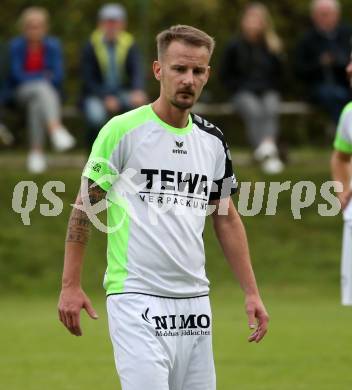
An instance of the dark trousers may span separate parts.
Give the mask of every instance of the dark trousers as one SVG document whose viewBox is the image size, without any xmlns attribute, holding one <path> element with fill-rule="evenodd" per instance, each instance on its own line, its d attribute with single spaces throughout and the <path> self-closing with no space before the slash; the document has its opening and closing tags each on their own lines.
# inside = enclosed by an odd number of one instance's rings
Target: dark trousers
<svg viewBox="0 0 352 390">
<path fill-rule="evenodd" d="M 347 87 L 335 84 L 329 84 L 320 84 L 313 88 L 312 94 L 312 98 L 313 102 L 320 106 L 329 116 L 334 123 L 337 124 L 342 110 L 346 104 L 352 99 L 351 92 Z"/>
</svg>

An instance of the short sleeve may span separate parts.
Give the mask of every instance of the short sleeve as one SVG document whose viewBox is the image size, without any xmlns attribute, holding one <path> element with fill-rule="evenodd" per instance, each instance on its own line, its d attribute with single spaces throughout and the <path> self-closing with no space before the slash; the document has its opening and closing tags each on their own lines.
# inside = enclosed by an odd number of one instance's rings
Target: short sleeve
<svg viewBox="0 0 352 390">
<path fill-rule="evenodd" d="M 228 197 L 236 193 L 237 189 L 237 183 L 235 175 L 233 171 L 231 155 L 229 148 L 226 142 L 222 139 L 221 143 L 223 144 L 219 147 L 219 151 L 215 169 L 214 179 L 211 190 L 209 200 L 217 200 Z"/>
<path fill-rule="evenodd" d="M 94 143 L 86 165 L 83 171 L 82 176 L 86 177 L 97 183 L 103 190 L 108 191 L 117 179 L 119 174 L 119 167 L 114 166 L 111 156 L 117 144 L 118 139 L 115 118 L 113 118 L 101 129 Z"/>
<path fill-rule="evenodd" d="M 337 130 L 336 136 L 334 142 L 334 149 L 348 154 L 352 154 L 352 105 L 350 102 L 343 111 L 341 115 Z"/>
</svg>

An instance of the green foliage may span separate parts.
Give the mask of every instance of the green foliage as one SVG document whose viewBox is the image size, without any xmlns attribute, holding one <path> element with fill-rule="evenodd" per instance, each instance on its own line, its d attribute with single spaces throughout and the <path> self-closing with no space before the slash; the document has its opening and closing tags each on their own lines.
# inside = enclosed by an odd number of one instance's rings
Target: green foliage
<svg viewBox="0 0 352 390">
<path fill-rule="evenodd" d="M 352 381 L 351 356 L 349 345 L 352 314 L 351 309 L 338 305 L 338 290 L 328 293 L 324 290 L 300 289 L 261 290 L 271 317 L 268 334 L 261 344 L 254 345 L 247 342 L 249 332 L 243 306 L 243 296 L 232 286 L 226 286 L 213 292 L 211 296 L 214 322 L 214 351 L 217 374 L 217 388 L 223 390 L 239 389 L 244 390 L 350 390 Z M 27 295 L 0 299 L 2 318 L 0 325 L 2 353 L 0 357 L 1 379 L 2 388 L 9 390 L 40 390 L 48 388 L 52 390 L 99 389 L 109 390 L 120 389 L 114 365 L 112 348 L 108 334 L 108 328 L 103 295 L 90 297 L 100 317 L 98 321 L 89 320 L 86 313 L 82 313 L 83 338 L 77 338 L 69 334 L 58 321 L 56 309 L 58 296 L 43 296 L 35 298 Z"/>
<path fill-rule="evenodd" d="M 238 22 L 242 9 L 250 1 L 246 0 L 180 0 L 176 1 L 156 0 L 121 0 L 120 3 L 126 6 L 129 16 L 129 30 L 135 34 L 144 54 L 144 60 L 147 73 L 148 89 L 153 97 L 157 94 L 158 88 L 152 77 L 150 64 L 155 55 L 155 35 L 161 30 L 173 24 L 190 24 L 203 29 L 215 38 L 217 42 L 217 47 L 213 60 L 215 71 L 209 87 L 217 96 L 222 94 L 216 75 L 216 70 L 219 58 L 225 43 L 238 29 Z M 85 0 L 63 0 L 59 2 L 52 0 L 40 0 L 36 1 L 20 0 L 2 0 L 0 18 L 0 38 L 5 41 L 18 33 L 17 20 L 22 10 L 28 6 L 37 5 L 46 7 L 51 15 L 51 32 L 61 38 L 64 44 L 67 72 L 68 76 L 66 86 L 69 101 L 75 102 L 79 91 L 79 62 L 81 47 L 95 26 L 97 10 L 107 1 L 97 0 L 93 1 Z M 298 38 L 309 24 L 309 2 L 305 0 L 268 0 L 264 3 L 269 7 L 279 34 L 283 37 L 289 62 L 292 57 L 292 53 Z M 290 76 L 287 90 L 294 89 L 295 84 Z M 341 1 L 343 11 L 349 7 L 349 0 Z M 343 12 L 342 16 L 348 20 L 348 16 Z"/>
<path fill-rule="evenodd" d="M 279 196 L 277 216 L 264 216 L 264 209 L 258 216 L 243 218 L 248 234 L 254 266 L 263 297 L 271 317 L 269 333 L 260 345 L 251 345 L 246 340 L 249 333 L 243 306 L 243 296 L 233 282 L 233 277 L 223 257 L 210 224 L 206 226 L 205 235 L 207 259 L 207 271 L 212 284 L 211 296 L 214 320 L 214 348 L 218 388 L 224 390 L 242 389 L 247 390 L 329 390 L 333 389 L 348 390 L 351 386 L 351 357 L 345 341 L 350 339 L 351 310 L 339 305 L 339 265 L 341 238 L 341 217 L 320 217 L 316 211 L 320 198 L 302 213 L 302 220 L 293 220 L 290 208 L 290 194 L 285 192 Z M 4 163 L 0 183 L 0 218 L 2 225 L 0 232 L 0 304 L 3 321 L 0 321 L 1 347 L 4 352 L 0 356 L 1 384 L 8 390 L 28 389 L 33 390 L 49 388 L 53 390 L 87 389 L 119 389 L 115 372 L 112 349 L 108 338 L 107 321 L 101 283 L 105 266 L 106 236 L 95 231 L 86 252 L 83 284 L 100 316 L 99 321 L 92 321 L 82 312 L 83 337 L 78 339 L 68 334 L 59 322 L 56 309 L 62 271 L 64 238 L 70 206 L 78 190 L 80 169 L 52 169 L 49 174 L 36 178 L 30 175 L 13 159 L 10 170 Z M 18 215 L 11 210 L 13 187 L 21 180 L 35 180 L 40 190 L 47 180 L 62 180 L 66 186 L 65 193 L 58 194 L 64 203 L 63 213 L 57 217 L 43 217 L 38 213 L 39 204 L 48 202 L 39 194 L 36 210 L 31 214 L 32 226 L 23 226 Z M 290 179 L 294 183 L 301 180 L 313 180 L 318 187 L 329 178 L 328 166 L 329 152 L 301 151 L 293 154 L 294 163 L 280 176 L 272 180 L 283 182 Z M 236 172 L 240 181 L 270 181 L 254 167 L 237 167 Z"/>
</svg>

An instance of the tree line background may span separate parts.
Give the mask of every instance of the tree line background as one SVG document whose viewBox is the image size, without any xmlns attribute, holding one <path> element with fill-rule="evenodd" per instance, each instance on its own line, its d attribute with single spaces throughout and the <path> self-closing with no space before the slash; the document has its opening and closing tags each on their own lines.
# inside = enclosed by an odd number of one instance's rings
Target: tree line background
<svg viewBox="0 0 352 390">
<path fill-rule="evenodd" d="M 151 62 L 156 57 L 155 37 L 158 32 L 174 24 L 190 24 L 202 29 L 215 38 L 216 47 L 212 61 L 212 76 L 202 96 L 202 100 L 221 101 L 226 99 L 227 95 L 218 78 L 218 66 L 226 42 L 238 32 L 239 21 L 243 8 L 251 2 L 247 0 L 122 0 L 118 2 L 126 7 L 128 14 L 128 30 L 133 33 L 143 54 L 143 59 L 146 76 L 146 88 L 151 100 L 158 95 L 158 85 L 154 80 L 151 70 Z M 99 8 L 108 1 L 98 0 L 40 0 L 36 1 L 20 0 L 2 0 L 0 16 L 0 40 L 3 44 L 19 33 L 18 19 L 24 8 L 35 5 L 45 7 L 51 15 L 50 33 L 60 38 L 64 48 L 66 76 L 64 88 L 67 104 L 75 104 L 79 101 L 80 87 L 80 57 L 82 47 L 95 27 Z M 310 24 L 310 0 L 265 0 L 264 2 L 271 12 L 276 30 L 284 41 L 286 70 L 282 88 L 283 100 L 303 100 L 305 92 L 301 83 L 295 78 L 293 66 L 294 52 L 298 40 Z M 322 137 L 321 130 L 326 119 L 319 114 L 317 118 L 298 118 L 295 123 L 289 118 L 282 118 L 282 128 L 286 129 L 286 142 L 300 144 L 309 142 L 313 139 L 320 144 L 330 144 L 332 140 Z M 342 12 L 342 20 L 348 23 L 352 20 L 350 0 L 341 0 Z M 216 123 L 220 126 L 233 128 L 230 118 L 216 118 Z M 232 132 L 230 132 L 229 142 L 244 143 L 243 137 L 232 141 Z"/>
<path fill-rule="evenodd" d="M 224 96 L 217 77 L 217 67 L 224 45 L 238 30 L 238 23 L 243 7 L 250 2 L 246 0 L 179 0 L 175 1 L 159 0 L 123 0 L 118 1 L 125 6 L 128 12 L 128 30 L 134 34 L 144 54 L 144 62 L 147 79 L 147 89 L 152 98 L 157 92 L 157 84 L 153 82 L 150 68 L 150 64 L 155 56 L 155 35 L 161 30 L 173 24 L 190 24 L 205 30 L 216 39 L 217 47 L 212 61 L 213 73 L 208 89 L 214 100 L 221 100 Z M 97 0 L 63 0 L 59 1 L 49 0 L 30 1 L 26 0 L 2 0 L 0 18 L 0 39 L 4 43 L 19 32 L 17 21 L 22 10 L 29 6 L 36 5 L 46 7 L 51 16 L 51 33 L 62 39 L 65 55 L 66 79 L 65 87 L 69 101 L 73 101 L 79 90 L 79 63 L 81 48 L 95 26 L 97 11 L 107 1 Z M 296 43 L 298 39 L 309 25 L 309 9 L 310 1 L 304 0 L 268 0 L 263 2 L 269 7 L 272 14 L 276 29 L 284 41 L 287 66 L 286 77 L 283 94 L 286 98 L 297 97 L 299 91 L 292 75 L 292 59 Z M 342 0 L 342 17 L 348 23 L 351 19 L 350 0 Z"/>
</svg>

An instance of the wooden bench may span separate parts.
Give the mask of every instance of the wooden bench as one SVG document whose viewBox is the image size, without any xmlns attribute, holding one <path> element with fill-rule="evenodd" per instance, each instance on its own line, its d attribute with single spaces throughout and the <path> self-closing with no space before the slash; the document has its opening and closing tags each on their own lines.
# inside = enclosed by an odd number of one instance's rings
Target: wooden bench
<svg viewBox="0 0 352 390">
<path fill-rule="evenodd" d="M 233 104 L 228 102 L 220 103 L 209 103 L 197 102 L 192 111 L 200 115 L 225 116 L 232 115 L 237 112 Z M 304 102 L 294 101 L 289 102 L 282 102 L 280 106 L 280 114 L 285 115 L 305 115 L 310 113 L 314 110 L 310 105 Z M 76 106 L 65 105 L 62 110 L 63 117 L 69 119 L 78 117 L 83 114 L 79 110 Z"/>
<path fill-rule="evenodd" d="M 62 108 L 62 117 L 65 119 L 76 119 L 82 117 L 83 119 L 83 113 L 76 106 L 72 105 L 64 105 Z"/>
<path fill-rule="evenodd" d="M 294 116 L 295 120 L 293 125 L 291 118 L 287 118 L 286 125 L 282 126 L 285 128 L 289 128 L 290 130 L 286 137 L 298 140 L 297 142 L 304 144 L 309 144 L 311 140 L 310 139 L 309 128 L 310 126 L 307 122 L 307 116 L 317 111 L 312 106 L 307 103 L 299 101 L 285 101 L 280 104 L 279 114 L 287 117 Z M 237 114 L 237 111 L 233 104 L 229 102 L 215 103 L 210 103 L 198 102 L 191 111 L 195 113 L 206 117 L 211 116 L 221 117 L 227 118 Z M 65 105 L 62 110 L 63 118 L 67 120 L 82 119 L 82 112 L 75 106 Z M 324 131 L 324 138 L 329 138 L 327 128 Z M 230 143 L 232 135 L 234 134 L 228 134 L 227 136 Z M 226 128 L 230 128 L 227 125 Z"/>
<path fill-rule="evenodd" d="M 285 134 L 286 143 L 305 144 L 305 145 L 314 143 L 330 145 L 335 133 L 335 126 L 324 113 L 319 110 L 314 106 L 308 103 L 301 101 L 284 101 L 280 103 L 279 114 L 283 117 L 280 127 L 281 129 L 280 134 Z M 238 114 L 238 110 L 233 103 L 229 102 L 213 103 L 197 102 L 192 111 L 195 113 L 206 117 L 222 117 L 225 119 Z"/>
<path fill-rule="evenodd" d="M 295 123 L 292 127 L 291 124 L 291 118 L 286 120 L 290 121 L 290 126 L 283 126 L 290 129 L 289 133 L 289 137 L 298 139 L 301 144 L 310 143 L 310 136 L 308 131 L 310 127 L 307 123 L 307 116 L 317 111 L 312 106 L 304 102 L 296 101 L 286 101 L 281 103 L 279 113 L 285 117 L 296 116 Z M 206 117 L 211 116 L 228 118 L 239 113 L 231 102 L 211 103 L 198 102 L 192 110 L 195 113 Z M 85 126 L 83 122 L 83 114 L 76 105 L 65 105 L 62 108 L 62 114 L 64 121 L 74 121 L 74 126 L 67 126 L 70 128 L 84 128 Z M 24 123 L 18 126 L 18 122 L 14 127 L 9 124 L 10 129 L 16 129 L 24 127 Z M 9 117 L 13 116 L 13 111 L 10 110 Z M 78 132 L 78 134 L 82 139 L 82 132 Z M 294 127 L 294 131 L 290 130 Z M 324 132 L 326 137 L 326 129 Z M 17 120 L 17 115 L 14 116 Z"/>
<path fill-rule="evenodd" d="M 215 116 L 228 115 L 233 115 L 236 111 L 235 105 L 229 102 L 221 103 L 206 103 L 198 102 L 194 107 L 193 111 L 201 115 L 211 115 Z M 280 106 L 280 114 L 285 115 L 305 115 L 310 113 L 314 110 L 308 103 L 302 102 L 290 101 L 292 102 L 282 102 Z"/>
</svg>

